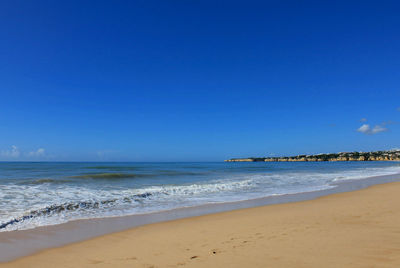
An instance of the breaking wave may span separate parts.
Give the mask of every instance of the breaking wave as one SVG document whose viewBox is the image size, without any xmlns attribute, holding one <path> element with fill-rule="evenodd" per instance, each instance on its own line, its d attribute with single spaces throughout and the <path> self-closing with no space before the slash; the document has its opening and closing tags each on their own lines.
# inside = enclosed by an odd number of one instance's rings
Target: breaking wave
<svg viewBox="0 0 400 268">
<path fill-rule="evenodd" d="M 4 229 L 10 225 L 22 222 L 29 219 L 57 214 L 65 212 L 89 209 L 96 209 L 102 206 L 109 206 L 114 204 L 119 201 L 121 201 L 125 203 L 140 202 L 140 199 L 146 198 L 152 195 L 151 193 L 146 193 L 142 194 L 139 194 L 128 197 L 123 198 L 122 200 L 114 199 L 99 201 L 85 201 L 73 203 L 65 203 L 58 205 L 52 205 L 38 210 L 34 210 L 30 211 L 25 215 L 15 218 L 0 224 L 0 229 Z"/>
</svg>

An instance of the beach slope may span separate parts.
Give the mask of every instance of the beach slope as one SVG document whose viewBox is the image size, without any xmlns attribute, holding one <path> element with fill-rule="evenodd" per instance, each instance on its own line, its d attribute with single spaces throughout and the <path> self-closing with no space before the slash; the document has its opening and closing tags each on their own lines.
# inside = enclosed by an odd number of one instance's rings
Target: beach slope
<svg viewBox="0 0 400 268">
<path fill-rule="evenodd" d="M 58 248 L 51 249 L 7 263 L 0 264 L 0 267 L 216 267 L 339 267 L 400 267 L 400 183 L 396 182 L 374 186 L 358 191 L 329 195 L 315 200 L 245 209 L 147 225 Z"/>
</svg>

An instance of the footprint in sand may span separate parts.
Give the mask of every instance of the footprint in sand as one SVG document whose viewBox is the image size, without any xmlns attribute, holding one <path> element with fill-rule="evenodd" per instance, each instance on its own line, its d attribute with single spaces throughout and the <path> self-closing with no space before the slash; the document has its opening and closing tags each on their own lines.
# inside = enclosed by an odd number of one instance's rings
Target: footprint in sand
<svg viewBox="0 0 400 268">
<path fill-rule="evenodd" d="M 221 253 L 221 250 L 217 249 L 213 249 L 212 251 L 211 249 L 211 254 L 215 255 L 216 254 Z"/>
</svg>

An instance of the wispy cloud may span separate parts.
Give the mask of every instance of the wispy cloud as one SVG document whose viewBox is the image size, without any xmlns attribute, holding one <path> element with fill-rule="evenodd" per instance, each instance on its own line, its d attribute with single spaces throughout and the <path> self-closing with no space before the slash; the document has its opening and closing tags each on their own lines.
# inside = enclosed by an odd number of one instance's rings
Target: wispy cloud
<svg viewBox="0 0 400 268">
<path fill-rule="evenodd" d="M 390 120 L 382 122 L 381 126 L 385 126 L 393 124 L 397 124 L 397 122 L 395 121 Z"/>
<path fill-rule="evenodd" d="M 44 148 L 40 148 L 36 150 L 32 151 L 24 151 L 19 149 L 16 145 L 12 145 L 10 149 L 0 151 L 0 157 L 5 160 L 23 160 L 36 159 L 41 158 L 46 156 L 45 150 Z"/>
<path fill-rule="evenodd" d="M 374 134 L 387 131 L 388 129 L 382 126 L 378 125 L 377 125 L 371 130 L 371 134 Z"/>
<path fill-rule="evenodd" d="M 40 148 L 35 151 L 28 152 L 26 155 L 29 157 L 37 157 L 44 156 L 45 154 L 45 150 L 44 148 Z"/>
<path fill-rule="evenodd" d="M 1 156 L 5 157 L 6 158 L 18 158 L 20 155 L 21 154 L 17 146 L 13 145 L 12 145 L 10 150 L 5 150 L 1 151 Z"/>
<path fill-rule="evenodd" d="M 361 117 L 360 122 L 366 122 L 368 120 L 366 118 L 362 118 Z"/>
<path fill-rule="evenodd" d="M 375 125 L 372 129 L 371 126 L 368 124 L 364 124 L 358 128 L 357 131 L 365 134 L 372 135 L 382 132 L 385 132 L 389 130 L 382 125 Z"/>
</svg>

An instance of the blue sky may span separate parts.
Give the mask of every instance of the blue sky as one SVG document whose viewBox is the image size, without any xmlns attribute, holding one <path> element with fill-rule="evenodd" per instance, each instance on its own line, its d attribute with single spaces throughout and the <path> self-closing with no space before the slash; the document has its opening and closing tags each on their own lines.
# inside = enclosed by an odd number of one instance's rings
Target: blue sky
<svg viewBox="0 0 400 268">
<path fill-rule="evenodd" d="M 262 156 L 345 151 L 363 151 L 398 148 L 400 133 L 400 3 L 394 1 L 209 1 L 2 1 L 0 11 L 0 160 L 95 161 L 218 161 L 233 157 Z"/>
</svg>

